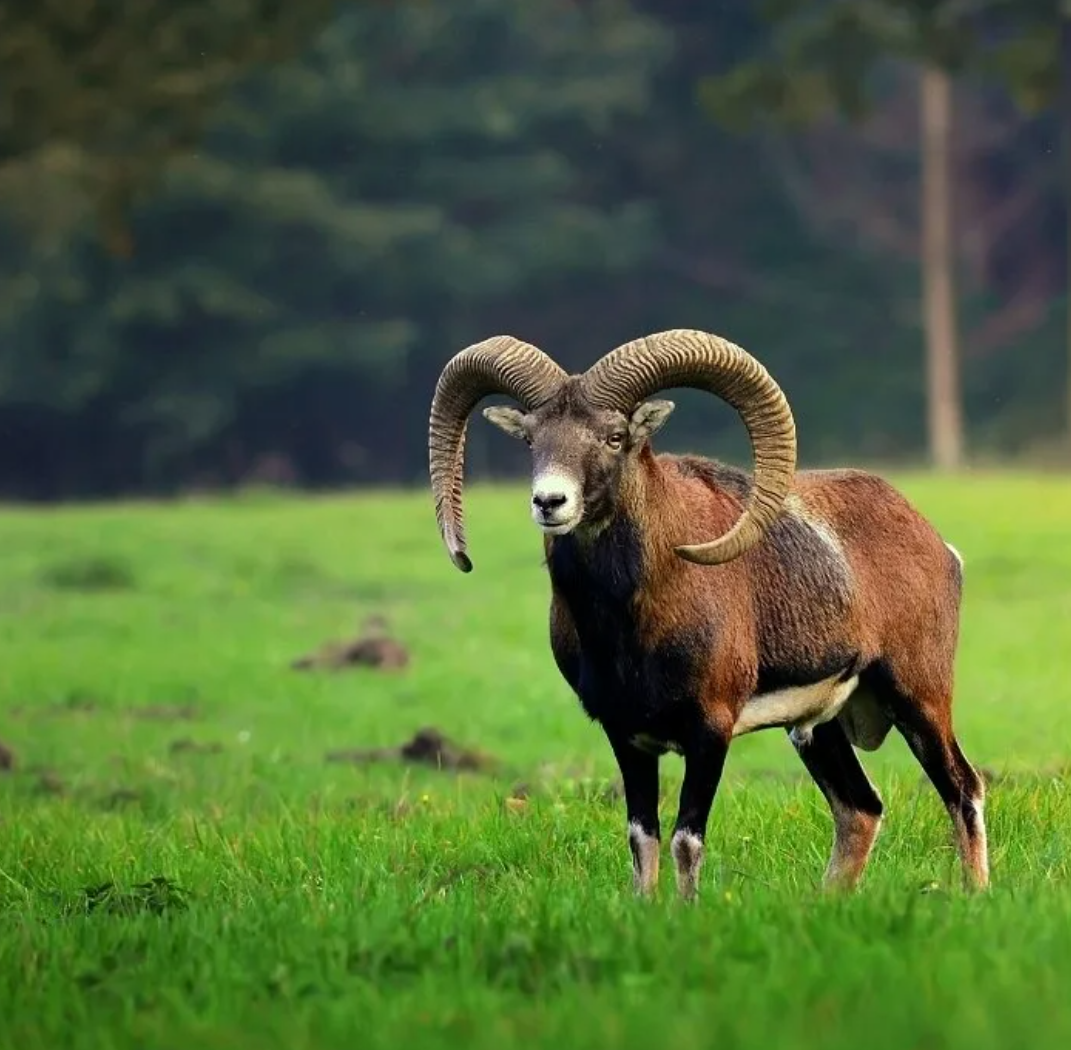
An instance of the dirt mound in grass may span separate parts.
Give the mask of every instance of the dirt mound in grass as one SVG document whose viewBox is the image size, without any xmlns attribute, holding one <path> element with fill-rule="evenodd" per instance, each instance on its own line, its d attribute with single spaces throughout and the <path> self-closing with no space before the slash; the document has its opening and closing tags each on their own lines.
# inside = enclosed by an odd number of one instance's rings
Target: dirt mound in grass
<svg viewBox="0 0 1071 1050">
<path fill-rule="evenodd" d="M 363 623 L 363 632 L 354 638 L 329 641 L 315 651 L 295 659 L 290 665 L 293 670 L 341 670 L 352 667 L 365 667 L 388 671 L 402 670 L 410 664 L 410 652 L 400 641 L 386 634 L 386 622 L 380 617 L 370 617 Z"/>
<path fill-rule="evenodd" d="M 410 740 L 396 747 L 364 749 L 342 749 L 328 752 L 325 761 L 358 764 L 380 761 L 400 761 L 405 763 L 426 765 L 443 770 L 487 772 L 497 768 L 498 762 L 489 755 L 458 745 L 435 727 L 424 727 L 416 732 Z"/>
</svg>

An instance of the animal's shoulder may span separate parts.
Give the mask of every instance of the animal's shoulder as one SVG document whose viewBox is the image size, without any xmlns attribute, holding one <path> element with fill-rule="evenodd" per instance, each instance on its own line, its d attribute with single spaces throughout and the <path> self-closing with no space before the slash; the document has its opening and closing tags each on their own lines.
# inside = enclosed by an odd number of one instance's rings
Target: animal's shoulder
<svg viewBox="0 0 1071 1050">
<path fill-rule="evenodd" d="M 824 487 L 841 485 L 855 473 L 850 471 L 798 471 L 782 513 L 769 528 L 763 542 L 748 557 L 757 566 L 761 564 L 778 576 L 817 583 L 836 581 L 840 591 L 845 586 L 847 569 L 837 538 L 823 512 L 825 501 L 819 496 Z M 695 454 L 659 457 L 665 468 L 683 478 L 697 479 L 714 491 L 727 494 L 743 504 L 749 498 L 754 476 L 744 469 Z"/>
<path fill-rule="evenodd" d="M 877 500 L 901 506 L 908 502 L 898 489 L 880 475 L 859 468 L 843 467 L 796 470 L 791 489 L 791 503 L 799 509 L 805 508 L 818 512 L 831 502 L 835 504 L 855 500 Z M 657 458 L 664 470 L 686 479 L 697 479 L 712 489 L 726 493 L 741 501 L 746 501 L 752 490 L 753 475 L 750 471 L 715 459 L 693 454 L 661 454 Z"/>
<path fill-rule="evenodd" d="M 658 457 L 659 464 L 666 470 L 683 478 L 699 480 L 709 487 L 729 494 L 742 501 L 746 500 L 751 490 L 752 482 L 752 475 L 741 468 L 716 460 L 692 454 L 679 455 L 665 454 Z"/>
</svg>

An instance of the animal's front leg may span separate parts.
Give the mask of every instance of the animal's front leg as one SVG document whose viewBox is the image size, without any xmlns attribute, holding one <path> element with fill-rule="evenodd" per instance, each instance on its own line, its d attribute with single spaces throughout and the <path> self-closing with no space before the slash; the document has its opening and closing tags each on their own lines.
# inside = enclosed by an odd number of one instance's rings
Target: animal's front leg
<svg viewBox="0 0 1071 1050">
<path fill-rule="evenodd" d="M 684 750 L 685 773 L 680 794 L 679 809 L 670 849 L 675 863 L 678 892 L 686 900 L 694 900 L 697 895 L 699 875 L 704 849 L 704 841 L 710 813 L 722 773 L 729 745 L 729 737 L 711 727 L 703 726 L 695 731 Z"/>
<path fill-rule="evenodd" d="M 628 842 L 632 857 L 634 891 L 643 897 L 651 894 L 657 885 L 659 870 L 660 830 L 658 811 L 659 779 L 659 758 L 655 755 L 636 748 L 632 743 L 612 733 L 607 733 L 619 766 L 624 786 L 628 826 Z"/>
</svg>

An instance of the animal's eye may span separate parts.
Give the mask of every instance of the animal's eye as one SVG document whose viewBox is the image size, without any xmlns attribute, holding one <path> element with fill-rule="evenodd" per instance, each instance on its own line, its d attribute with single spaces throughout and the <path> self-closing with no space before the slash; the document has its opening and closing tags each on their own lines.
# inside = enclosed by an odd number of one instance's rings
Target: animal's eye
<svg viewBox="0 0 1071 1050">
<path fill-rule="evenodd" d="M 624 433 L 616 432 L 607 437 L 607 443 L 609 447 L 616 450 L 621 448 L 624 442 Z"/>
</svg>

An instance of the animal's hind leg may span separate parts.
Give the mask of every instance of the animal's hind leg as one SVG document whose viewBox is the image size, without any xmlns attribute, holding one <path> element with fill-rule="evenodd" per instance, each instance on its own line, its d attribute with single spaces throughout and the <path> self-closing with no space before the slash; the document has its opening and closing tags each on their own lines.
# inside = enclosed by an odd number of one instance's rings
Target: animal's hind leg
<svg viewBox="0 0 1071 1050">
<path fill-rule="evenodd" d="M 939 794 L 952 820 L 957 848 L 966 882 L 978 889 L 987 888 L 989 881 L 987 836 L 984 818 L 985 785 L 964 754 L 954 734 L 949 717 L 931 716 L 928 712 L 911 711 L 897 726 Z"/>
<path fill-rule="evenodd" d="M 882 801 L 855 753 L 844 729 L 837 720 L 817 725 L 808 737 L 790 732 L 789 736 L 804 765 L 825 797 L 833 816 L 835 831 L 833 847 L 824 878 L 827 888 L 853 889 L 864 872 L 880 828 L 883 811 Z"/>
<path fill-rule="evenodd" d="M 955 736 L 952 724 L 950 690 L 944 699 L 927 702 L 925 697 L 912 697 L 904 690 L 895 686 L 888 690 L 894 722 L 940 796 L 952 820 L 956 844 L 966 884 L 979 889 L 987 888 L 989 880 L 987 836 L 984 818 L 985 785 L 983 781 L 964 754 Z"/>
</svg>

